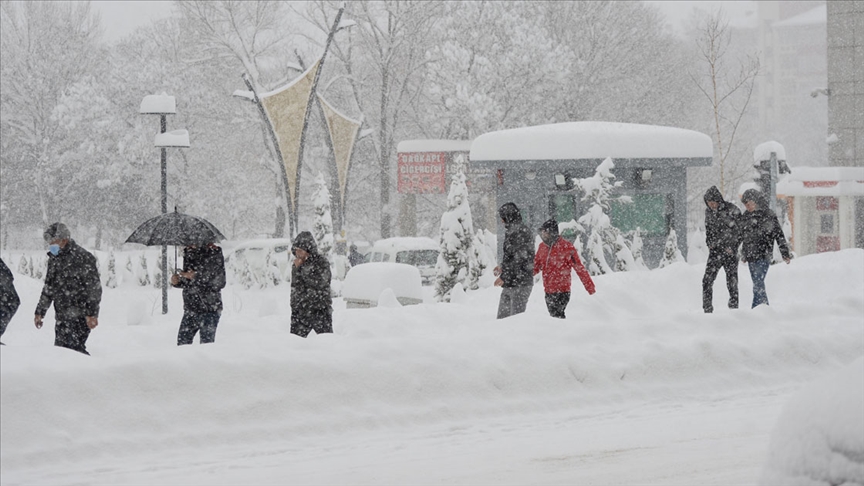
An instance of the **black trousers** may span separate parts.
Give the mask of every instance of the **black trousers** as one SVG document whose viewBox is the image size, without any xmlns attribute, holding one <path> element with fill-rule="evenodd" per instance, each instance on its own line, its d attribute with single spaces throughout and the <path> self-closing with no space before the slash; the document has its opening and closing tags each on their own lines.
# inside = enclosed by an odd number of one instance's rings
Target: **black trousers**
<svg viewBox="0 0 864 486">
<path fill-rule="evenodd" d="M 55 346 L 64 347 L 70 349 L 89 355 L 86 349 L 86 342 L 90 334 L 90 330 L 86 323 L 86 318 L 82 316 L 79 318 L 68 318 L 62 319 L 58 318 L 55 325 Z"/>
<path fill-rule="evenodd" d="M 729 297 L 728 307 L 731 309 L 737 309 L 739 300 L 738 289 L 738 261 L 736 252 L 730 255 L 723 252 L 710 252 L 703 280 L 703 310 L 707 313 L 713 312 L 713 285 L 720 269 L 723 268 L 726 275 L 726 280 Z"/>
<path fill-rule="evenodd" d="M 571 296 L 571 292 L 562 292 L 558 293 L 545 293 L 545 300 L 550 316 L 561 319 L 565 318 L 565 309 L 569 302 Z"/>
<path fill-rule="evenodd" d="M 302 312 L 294 312 L 292 309 L 291 322 L 291 333 L 305 338 L 313 330 L 318 334 L 333 332 L 332 323 L 332 309 L 321 309 L 319 310 L 305 310 Z"/>
<path fill-rule="evenodd" d="M 179 328 L 177 342 L 178 346 L 192 344 L 196 334 L 200 333 L 200 343 L 202 344 L 215 342 L 215 336 L 221 313 L 219 312 L 203 312 L 185 311 Z"/>
</svg>

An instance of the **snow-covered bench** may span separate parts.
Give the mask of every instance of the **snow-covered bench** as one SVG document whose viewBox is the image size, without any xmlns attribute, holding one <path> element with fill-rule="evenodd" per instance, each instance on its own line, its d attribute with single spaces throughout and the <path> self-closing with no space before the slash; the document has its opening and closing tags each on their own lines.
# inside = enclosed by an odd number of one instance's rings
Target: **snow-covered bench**
<svg viewBox="0 0 864 486">
<path fill-rule="evenodd" d="M 389 289 L 400 305 L 412 305 L 422 303 L 422 295 L 421 276 L 419 270 L 415 267 L 407 264 L 395 263 L 377 262 L 373 263 L 366 263 L 353 267 L 348 272 L 343 283 L 342 294 L 348 308 L 366 308 L 378 306 L 383 293 Z"/>
</svg>

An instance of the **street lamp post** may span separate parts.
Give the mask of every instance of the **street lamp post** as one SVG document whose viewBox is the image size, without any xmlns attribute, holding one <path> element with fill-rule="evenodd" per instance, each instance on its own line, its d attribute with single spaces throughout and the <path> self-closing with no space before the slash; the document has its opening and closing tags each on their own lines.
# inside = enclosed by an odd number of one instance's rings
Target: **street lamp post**
<svg viewBox="0 0 864 486">
<path fill-rule="evenodd" d="M 176 104 L 174 96 L 169 96 L 163 92 L 162 94 L 145 96 L 140 105 L 139 114 L 156 114 L 160 116 L 160 132 L 155 136 L 154 146 L 161 148 L 161 211 L 163 215 L 167 213 L 167 147 L 189 147 L 189 139 L 187 130 L 177 130 L 166 133 L 167 127 L 166 115 L 176 114 Z M 162 291 L 162 313 L 166 315 L 168 311 L 167 294 L 167 245 L 162 245 L 161 253 L 162 257 L 161 271 L 162 275 L 161 287 Z"/>
</svg>

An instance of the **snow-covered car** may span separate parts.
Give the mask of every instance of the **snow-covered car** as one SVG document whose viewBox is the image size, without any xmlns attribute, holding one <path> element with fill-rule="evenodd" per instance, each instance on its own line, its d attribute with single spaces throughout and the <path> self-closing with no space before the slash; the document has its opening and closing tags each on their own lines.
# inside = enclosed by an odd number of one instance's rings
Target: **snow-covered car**
<svg viewBox="0 0 864 486">
<path fill-rule="evenodd" d="M 433 282 L 435 275 L 435 268 L 439 252 L 439 243 L 429 237 L 395 237 L 376 241 L 365 255 L 364 262 L 387 262 L 409 264 L 419 269 L 423 284 L 427 284 Z"/>
<path fill-rule="evenodd" d="M 276 264 L 283 275 L 289 267 L 292 257 L 290 253 L 292 241 L 286 238 L 272 238 L 240 241 L 225 254 L 226 266 L 229 265 L 238 270 L 248 263 L 250 268 L 259 270 L 264 268 L 267 260 L 267 255 L 270 254 L 271 262 Z"/>
</svg>

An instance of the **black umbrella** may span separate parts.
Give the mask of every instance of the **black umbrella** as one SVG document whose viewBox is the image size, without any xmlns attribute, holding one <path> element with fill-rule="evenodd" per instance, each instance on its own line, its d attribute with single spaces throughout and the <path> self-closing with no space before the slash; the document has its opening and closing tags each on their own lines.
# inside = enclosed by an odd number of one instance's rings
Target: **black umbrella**
<svg viewBox="0 0 864 486">
<path fill-rule="evenodd" d="M 224 235 L 213 225 L 204 219 L 177 212 L 175 208 L 175 212 L 164 214 L 153 218 L 143 223 L 127 238 L 126 243 L 140 243 L 148 246 L 171 245 L 176 246 L 203 245 L 216 242 L 225 239 Z"/>
</svg>

